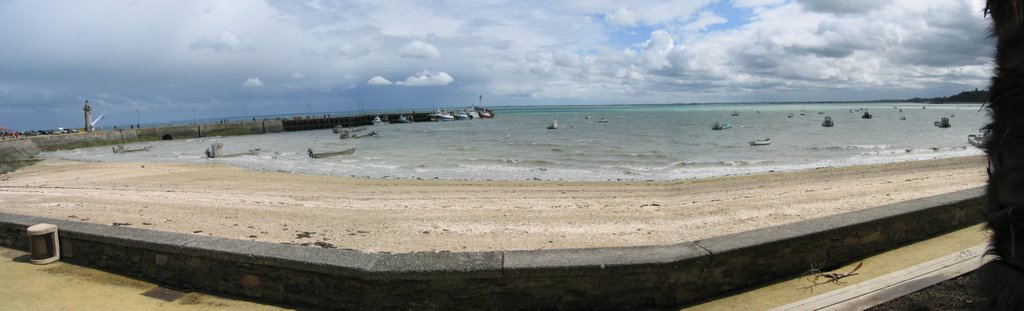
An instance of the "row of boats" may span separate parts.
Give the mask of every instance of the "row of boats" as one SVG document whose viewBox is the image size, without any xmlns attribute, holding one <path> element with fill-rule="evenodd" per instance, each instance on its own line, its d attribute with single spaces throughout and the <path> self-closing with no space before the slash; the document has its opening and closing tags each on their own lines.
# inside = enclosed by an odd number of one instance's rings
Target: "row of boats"
<svg viewBox="0 0 1024 311">
<path fill-rule="evenodd" d="M 430 120 L 443 122 L 448 121 L 480 119 L 489 119 L 494 118 L 494 114 L 492 110 L 479 107 L 475 107 L 470 110 L 465 110 L 451 111 L 438 109 L 429 115 Z M 415 122 L 412 117 L 401 114 L 398 118 L 397 123 L 413 123 Z M 376 115 L 372 122 L 377 125 L 388 123 L 387 117 L 381 118 L 381 115 Z"/>
<path fill-rule="evenodd" d="M 258 155 L 261 150 L 258 148 L 238 153 L 227 153 L 223 152 L 223 143 L 214 143 L 204 152 L 208 158 L 221 158 L 234 157 L 248 155 Z M 322 152 L 316 152 L 311 148 L 307 148 L 307 155 L 311 158 L 324 158 L 337 156 L 350 155 L 354 154 L 357 148 L 350 148 L 338 151 Z"/>
</svg>

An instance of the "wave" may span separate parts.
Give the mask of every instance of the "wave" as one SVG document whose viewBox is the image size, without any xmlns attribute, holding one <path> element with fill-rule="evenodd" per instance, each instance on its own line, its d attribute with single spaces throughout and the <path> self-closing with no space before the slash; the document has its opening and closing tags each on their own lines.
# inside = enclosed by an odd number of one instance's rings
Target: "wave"
<svg viewBox="0 0 1024 311">
<path fill-rule="evenodd" d="M 831 151 L 854 150 L 868 150 L 889 149 L 893 147 L 890 145 L 842 145 L 840 146 L 811 146 L 806 148 L 807 150 L 822 151 Z"/>
</svg>

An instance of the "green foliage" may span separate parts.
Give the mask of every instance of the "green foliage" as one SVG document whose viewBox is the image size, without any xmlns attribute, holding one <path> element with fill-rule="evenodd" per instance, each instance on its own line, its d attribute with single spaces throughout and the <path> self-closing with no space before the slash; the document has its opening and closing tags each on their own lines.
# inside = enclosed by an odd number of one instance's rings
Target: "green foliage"
<svg viewBox="0 0 1024 311">
<path fill-rule="evenodd" d="M 988 91 L 975 89 L 974 91 L 965 91 L 958 94 L 946 97 L 924 98 L 917 98 L 917 97 L 907 100 L 908 102 L 919 103 L 983 103 L 987 102 L 988 96 Z"/>
</svg>

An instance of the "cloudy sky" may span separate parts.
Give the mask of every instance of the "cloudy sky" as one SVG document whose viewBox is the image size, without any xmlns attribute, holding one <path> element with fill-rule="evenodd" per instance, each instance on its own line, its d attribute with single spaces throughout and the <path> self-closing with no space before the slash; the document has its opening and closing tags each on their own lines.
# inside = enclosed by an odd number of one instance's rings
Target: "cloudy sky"
<svg viewBox="0 0 1024 311">
<path fill-rule="evenodd" d="M 167 1 L 96 1 L 0 0 L 0 125 L 21 130 L 62 127 L 82 127 L 81 103 L 89 99 L 95 115 L 106 115 L 97 126 L 184 120 L 252 115 L 405 108 L 409 110 L 472 105 L 483 94 L 486 105 L 604 104 L 856 100 L 943 96 L 986 86 L 991 70 L 992 41 L 987 38 L 982 0 L 749 0 L 613 1 L 591 0 L 545 1 Z"/>
</svg>

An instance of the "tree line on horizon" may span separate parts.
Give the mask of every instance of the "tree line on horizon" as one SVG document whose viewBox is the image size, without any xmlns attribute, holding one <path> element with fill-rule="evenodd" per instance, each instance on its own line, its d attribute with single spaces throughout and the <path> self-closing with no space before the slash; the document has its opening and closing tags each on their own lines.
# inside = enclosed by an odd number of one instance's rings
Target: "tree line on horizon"
<svg viewBox="0 0 1024 311">
<path fill-rule="evenodd" d="M 985 103 L 988 99 L 988 91 L 976 89 L 972 91 L 965 91 L 955 95 L 943 97 L 923 98 L 916 97 L 907 100 L 907 102 L 918 103 Z"/>
</svg>

